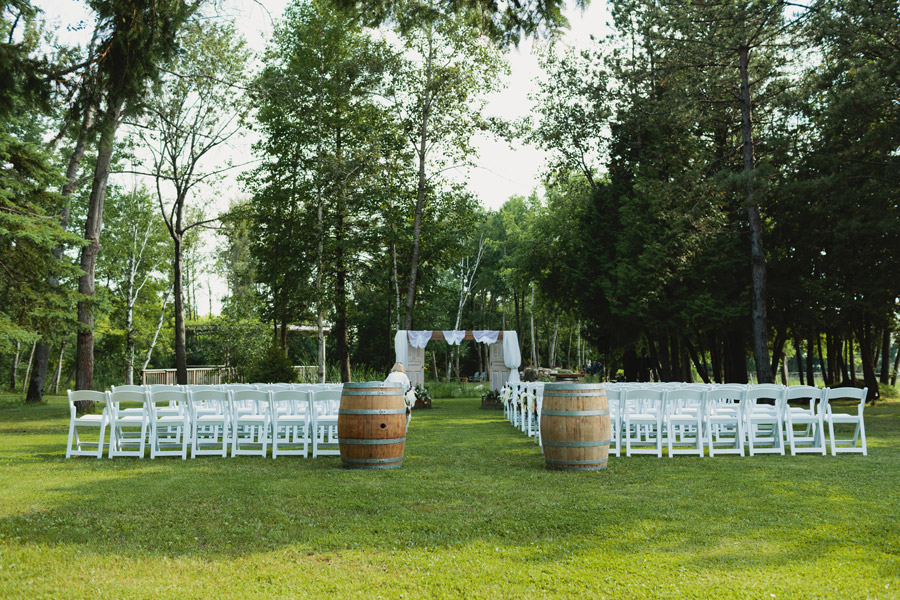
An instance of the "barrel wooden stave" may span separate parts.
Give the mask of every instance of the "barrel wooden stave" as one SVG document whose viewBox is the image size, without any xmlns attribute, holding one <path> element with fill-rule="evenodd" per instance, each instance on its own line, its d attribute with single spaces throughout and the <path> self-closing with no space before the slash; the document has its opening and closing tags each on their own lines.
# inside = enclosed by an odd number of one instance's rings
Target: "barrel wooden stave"
<svg viewBox="0 0 900 600">
<path fill-rule="evenodd" d="M 405 445 L 406 427 L 406 407 L 400 387 L 385 387 L 378 385 L 345 384 L 338 417 L 338 435 L 342 467 L 353 469 L 382 469 L 399 468 L 402 464 Z"/>
<path fill-rule="evenodd" d="M 604 470 L 607 466 L 611 428 L 605 390 L 601 384 L 547 384 L 544 388 L 541 421 L 541 434 L 546 467 L 550 469 L 580 471 Z"/>
</svg>

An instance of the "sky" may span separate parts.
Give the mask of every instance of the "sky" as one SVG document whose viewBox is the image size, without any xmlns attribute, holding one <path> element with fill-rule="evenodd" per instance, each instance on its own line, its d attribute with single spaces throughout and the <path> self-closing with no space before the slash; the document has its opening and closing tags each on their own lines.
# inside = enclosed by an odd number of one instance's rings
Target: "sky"
<svg viewBox="0 0 900 600">
<path fill-rule="evenodd" d="M 480 134 L 476 139 L 477 155 L 474 168 L 451 171 L 447 175 L 465 183 L 486 208 L 496 210 L 512 195 L 526 196 L 539 187 L 543 169 L 548 157 L 542 150 L 517 141 L 510 143 Z M 547 42 L 525 39 L 518 48 L 509 50 L 507 55 L 510 71 L 502 90 L 488 97 L 487 111 L 489 115 L 502 117 L 510 120 L 529 116 L 533 104 L 528 97 L 536 91 L 540 71 L 536 50 Z M 220 16 L 233 20 L 253 51 L 262 54 L 269 35 L 288 2 L 284 0 L 220 0 Z M 37 0 L 36 4 L 40 6 L 64 43 L 86 42 L 90 35 L 91 16 L 81 0 Z M 571 2 L 566 11 L 571 26 L 558 41 L 563 45 L 582 48 L 589 44 L 591 36 L 605 36 L 608 32 L 609 14 L 604 0 L 594 0 L 584 13 Z M 213 214 L 227 210 L 231 200 L 242 195 L 235 171 L 221 185 L 213 203 L 207 210 Z M 225 290 L 224 281 L 212 272 L 208 282 L 213 294 L 213 312 L 218 313 Z M 245 137 L 228 150 L 232 155 L 249 156 L 252 139 Z M 205 312 L 210 303 L 207 289 L 197 289 L 199 311 Z M 207 242 L 208 251 L 212 251 L 216 240 L 210 238 Z"/>
</svg>

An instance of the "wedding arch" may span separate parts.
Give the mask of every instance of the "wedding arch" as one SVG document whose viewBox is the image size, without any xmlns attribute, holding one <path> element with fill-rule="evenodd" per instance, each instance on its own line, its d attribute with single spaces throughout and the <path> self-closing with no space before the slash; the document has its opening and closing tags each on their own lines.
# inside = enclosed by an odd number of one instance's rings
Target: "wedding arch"
<svg viewBox="0 0 900 600">
<path fill-rule="evenodd" d="M 488 373 L 491 390 L 500 390 L 508 381 L 515 382 L 519 381 L 518 369 L 521 363 L 520 350 L 516 331 L 476 330 L 471 331 L 459 330 L 448 331 L 400 330 L 395 334 L 395 344 L 396 362 L 402 363 L 412 384 L 424 386 L 425 346 L 429 340 L 443 340 L 452 345 L 458 345 L 464 340 L 473 340 L 487 345 L 489 349 L 489 368 Z"/>
</svg>

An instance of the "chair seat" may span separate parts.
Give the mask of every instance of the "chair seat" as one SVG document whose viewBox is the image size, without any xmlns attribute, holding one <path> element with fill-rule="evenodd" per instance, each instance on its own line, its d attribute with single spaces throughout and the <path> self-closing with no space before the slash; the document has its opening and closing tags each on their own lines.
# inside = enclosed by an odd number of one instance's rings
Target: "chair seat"
<svg viewBox="0 0 900 600">
<path fill-rule="evenodd" d="M 79 425 L 88 425 L 99 426 L 104 423 L 107 415 L 100 415 L 92 414 L 83 416 L 75 418 L 75 423 Z"/>
</svg>

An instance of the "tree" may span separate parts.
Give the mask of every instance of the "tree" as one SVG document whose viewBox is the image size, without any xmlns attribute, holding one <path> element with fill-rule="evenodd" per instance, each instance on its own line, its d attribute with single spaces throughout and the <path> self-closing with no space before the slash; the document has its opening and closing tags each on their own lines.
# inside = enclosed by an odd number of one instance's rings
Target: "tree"
<svg viewBox="0 0 900 600">
<path fill-rule="evenodd" d="M 208 164 L 213 151 L 227 144 L 239 131 L 247 106 L 243 92 L 239 87 L 249 58 L 243 42 L 230 24 L 191 22 L 183 29 L 179 38 L 182 50 L 168 66 L 162 87 L 146 104 L 146 119 L 136 125 L 145 150 L 151 154 L 152 171 L 139 173 L 153 178 L 159 208 L 174 246 L 173 271 L 173 290 L 175 321 L 175 350 L 177 379 L 180 384 L 187 384 L 187 360 L 185 335 L 184 254 L 186 233 L 217 220 L 200 218 L 192 220 L 186 209 L 200 186 L 211 182 L 231 165 Z"/>
<path fill-rule="evenodd" d="M 93 70 L 85 79 L 84 110 L 97 110 L 98 119 L 95 125 L 98 138 L 96 159 L 84 235 L 86 242 L 82 249 L 80 263 L 82 274 L 79 279 L 78 290 L 82 297 L 78 304 L 79 327 L 76 349 L 76 389 L 92 389 L 94 361 L 94 320 L 92 303 L 95 292 L 95 267 L 98 253 L 104 202 L 117 129 L 125 115 L 140 113 L 149 86 L 159 78 L 161 64 L 176 51 L 176 33 L 198 7 L 200 0 L 189 2 L 182 0 L 137 0 L 125 2 L 114 0 L 90 0 L 89 4 L 96 15 L 95 37 L 99 40 L 87 62 Z"/>
<path fill-rule="evenodd" d="M 169 251 L 168 235 L 157 213 L 156 200 L 147 189 L 135 186 L 129 191 L 113 188 L 107 198 L 105 210 L 105 221 L 108 229 L 103 253 L 98 260 L 98 272 L 111 286 L 122 312 L 122 326 L 124 330 L 123 367 L 125 385 L 133 384 L 136 342 L 138 337 L 144 337 L 145 333 L 136 321 L 136 309 L 139 302 L 147 297 L 152 298 L 151 304 L 155 310 L 164 286 L 168 284 L 168 278 L 164 278 L 160 270 L 166 259 Z"/>
<path fill-rule="evenodd" d="M 411 25 L 403 26 L 405 50 L 413 55 L 398 79 L 396 100 L 403 122 L 405 135 L 414 150 L 418 169 L 411 252 L 405 306 L 404 329 L 412 329 L 419 273 L 423 216 L 426 209 L 428 188 L 436 183 L 429 181 L 455 163 L 465 164 L 475 152 L 470 141 L 476 130 L 484 125 L 483 111 L 485 95 L 498 88 L 499 78 L 505 67 L 497 48 L 459 16 L 433 14 L 430 18 L 418 20 L 411 15 Z"/>
<path fill-rule="evenodd" d="M 43 141 L 42 134 L 52 110 L 46 72 L 49 67 L 48 59 L 36 57 L 40 41 L 41 29 L 35 9 L 26 2 L 4 5 L 0 22 L 0 63 L 3 74 L 0 79 L 0 218 L 0 293 L 5 300 L 0 307 L 0 352 L 8 352 L 30 341 L 35 349 L 44 349 L 57 331 L 67 329 L 73 313 L 73 295 L 65 288 L 54 285 L 58 280 L 72 277 L 78 273 L 72 266 L 56 259 L 54 250 L 78 245 L 77 237 L 67 234 L 55 216 L 63 210 L 63 198 L 53 191 L 62 181 L 56 167 L 56 157 Z M 28 401 L 40 401 L 47 364 L 37 361 L 32 380 L 41 383 L 28 394 Z"/>
<path fill-rule="evenodd" d="M 267 160 L 246 179 L 253 196 L 250 205 L 256 243 L 255 256 L 261 281 L 269 288 L 273 300 L 282 297 L 280 312 L 289 306 L 291 294 L 309 304 L 304 281 L 311 283 L 319 340 L 319 377 L 324 378 L 324 321 L 327 303 L 333 303 L 334 326 L 332 332 L 343 381 L 350 381 L 349 315 L 352 279 L 382 231 L 382 218 L 378 211 L 383 195 L 380 189 L 385 183 L 380 168 L 396 164 L 397 133 L 380 98 L 385 95 L 396 56 L 383 42 L 377 42 L 350 21 L 347 15 L 322 1 L 290 5 L 266 55 L 266 66 L 256 82 L 257 121 L 264 138 L 254 148 Z M 282 262 L 293 259 L 295 271 L 286 271 Z M 310 257 L 307 262 L 296 262 L 297 255 Z"/>
</svg>

